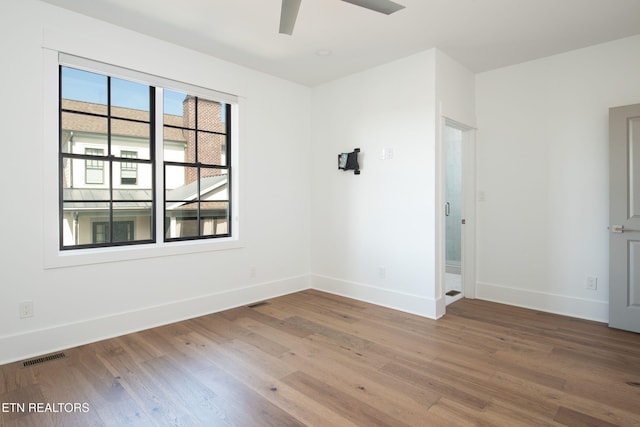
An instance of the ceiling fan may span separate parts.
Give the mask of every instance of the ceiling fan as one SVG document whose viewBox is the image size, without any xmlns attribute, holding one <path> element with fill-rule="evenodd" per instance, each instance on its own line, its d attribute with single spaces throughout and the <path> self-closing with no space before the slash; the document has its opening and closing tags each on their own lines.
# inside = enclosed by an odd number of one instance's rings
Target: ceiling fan
<svg viewBox="0 0 640 427">
<path fill-rule="evenodd" d="M 301 0 L 282 0 L 281 15 L 279 33 L 291 35 L 293 31 L 301 2 Z M 349 3 L 384 14 L 389 15 L 406 7 L 389 0 L 341 0 L 348 3 Z"/>
</svg>

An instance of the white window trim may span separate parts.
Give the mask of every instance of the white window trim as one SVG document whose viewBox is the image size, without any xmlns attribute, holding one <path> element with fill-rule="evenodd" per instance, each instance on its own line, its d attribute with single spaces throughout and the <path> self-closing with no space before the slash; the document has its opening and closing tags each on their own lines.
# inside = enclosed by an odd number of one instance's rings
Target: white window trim
<svg viewBox="0 0 640 427">
<path fill-rule="evenodd" d="M 81 57 L 59 52 L 58 64 L 81 70 L 92 72 L 98 72 L 113 77 L 120 78 L 139 83 L 173 90 L 184 93 L 197 96 L 211 100 L 232 104 L 238 104 L 238 97 L 227 93 L 201 87 L 196 85 L 188 84 L 166 78 L 125 68 L 112 65 L 102 62 L 88 59 Z"/>
<path fill-rule="evenodd" d="M 240 238 L 239 159 L 239 113 L 243 100 L 235 96 L 147 74 L 77 57 L 43 47 L 43 170 L 44 174 L 43 187 L 43 263 L 45 269 L 58 268 L 150 258 L 242 248 L 243 244 Z M 231 148 L 232 162 L 231 176 L 233 209 L 231 217 L 233 236 L 222 238 L 167 242 L 163 242 L 163 191 L 157 191 L 156 208 L 156 243 L 86 249 L 60 250 L 59 233 L 59 178 L 58 163 L 59 125 L 58 96 L 59 86 L 58 73 L 59 65 L 65 65 L 92 71 L 102 72 L 113 76 L 184 92 L 231 104 L 232 124 Z M 162 151 L 156 147 L 156 188 L 161 189 L 163 185 L 163 160 Z M 157 145 L 162 139 L 162 123 L 156 123 Z M 162 112 L 162 96 L 156 96 L 156 107 Z"/>
</svg>

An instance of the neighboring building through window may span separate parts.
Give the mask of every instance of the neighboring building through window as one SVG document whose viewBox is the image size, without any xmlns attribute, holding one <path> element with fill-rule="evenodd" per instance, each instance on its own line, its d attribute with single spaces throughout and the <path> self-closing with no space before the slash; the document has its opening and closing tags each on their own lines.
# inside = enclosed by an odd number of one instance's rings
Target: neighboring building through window
<svg viewBox="0 0 640 427">
<path fill-rule="evenodd" d="M 231 104 L 201 98 L 195 95 L 69 67 L 60 66 L 60 141 L 59 145 L 60 229 L 60 249 L 84 248 L 155 242 L 159 238 L 162 242 L 231 236 L 230 218 L 231 212 L 230 151 Z M 164 219 L 164 236 L 156 236 L 156 224 Z M 156 98 L 162 96 L 163 111 L 156 111 Z M 161 173 L 160 185 L 156 185 L 156 173 Z M 156 128 L 162 129 L 162 137 L 156 134 Z M 160 156 L 163 164 L 156 163 Z"/>
<path fill-rule="evenodd" d="M 133 185 L 137 184 L 137 169 L 138 164 L 134 162 L 127 162 L 125 161 L 121 163 L 120 170 L 121 184 L 126 185 Z M 121 150 L 121 155 L 119 156 L 125 159 L 137 159 L 137 152 L 133 151 Z"/>
<path fill-rule="evenodd" d="M 99 160 L 95 158 L 85 160 L 85 184 L 103 184 L 104 180 L 104 165 L 103 160 Z M 100 148 L 85 148 L 85 154 L 89 156 L 100 157 L 104 157 L 104 150 Z"/>
<path fill-rule="evenodd" d="M 229 120 L 223 121 L 228 115 L 226 109 L 231 106 L 172 91 L 165 90 L 165 114 L 164 131 L 165 147 L 171 147 L 176 134 L 186 139 L 183 157 L 177 161 L 170 159 L 171 153 L 165 148 L 164 172 L 166 177 L 183 177 L 183 180 L 166 181 L 165 206 L 165 240 L 171 240 L 228 234 L 229 197 L 227 147 Z M 182 117 L 174 117 L 169 113 L 170 99 L 183 99 Z"/>
<path fill-rule="evenodd" d="M 133 230 L 134 221 L 117 221 L 112 223 L 114 227 L 113 240 L 116 242 L 122 242 L 134 240 L 134 228 Z M 94 222 L 92 225 L 93 243 L 107 243 L 111 237 L 110 228 L 110 222 Z"/>
</svg>

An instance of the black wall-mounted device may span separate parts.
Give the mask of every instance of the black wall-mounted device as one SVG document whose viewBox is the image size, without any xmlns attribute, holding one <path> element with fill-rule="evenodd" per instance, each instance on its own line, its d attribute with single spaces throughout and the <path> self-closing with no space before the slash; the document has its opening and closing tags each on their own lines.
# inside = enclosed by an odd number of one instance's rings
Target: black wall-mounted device
<svg viewBox="0 0 640 427">
<path fill-rule="evenodd" d="M 353 152 L 347 153 L 342 153 L 338 155 L 338 169 L 343 170 L 354 170 L 354 174 L 358 175 L 360 172 L 358 160 L 358 154 L 361 150 L 359 148 L 355 148 Z"/>
</svg>

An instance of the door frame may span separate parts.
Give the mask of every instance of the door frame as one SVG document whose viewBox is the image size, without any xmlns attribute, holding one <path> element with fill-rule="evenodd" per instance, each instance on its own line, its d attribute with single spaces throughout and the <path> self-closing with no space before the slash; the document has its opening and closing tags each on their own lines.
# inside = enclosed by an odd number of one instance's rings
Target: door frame
<svg viewBox="0 0 640 427">
<path fill-rule="evenodd" d="M 472 126 L 442 116 L 440 121 L 438 136 L 436 143 L 437 166 L 436 171 L 436 207 L 435 211 L 436 229 L 436 316 L 441 317 L 446 311 L 445 285 L 446 257 L 446 219 L 445 215 L 446 179 L 446 155 L 444 135 L 446 126 L 454 127 L 462 131 L 462 217 L 465 221 L 461 231 L 461 252 L 462 284 L 464 298 L 475 299 L 476 295 L 476 227 L 475 223 L 476 195 L 475 171 L 476 167 L 476 129 Z"/>
</svg>

